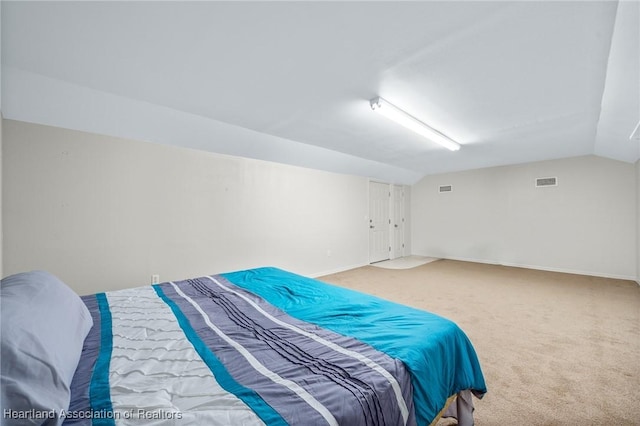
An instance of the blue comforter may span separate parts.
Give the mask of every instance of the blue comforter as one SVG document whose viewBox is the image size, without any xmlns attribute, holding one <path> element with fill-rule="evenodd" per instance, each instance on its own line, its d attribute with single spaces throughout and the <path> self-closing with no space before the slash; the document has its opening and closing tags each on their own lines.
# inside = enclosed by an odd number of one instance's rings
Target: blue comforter
<svg viewBox="0 0 640 426">
<path fill-rule="evenodd" d="M 442 409 L 448 397 L 466 389 L 474 390 L 477 396 L 481 396 L 487 391 L 484 379 L 474 348 L 465 334 L 455 323 L 436 315 L 358 292 L 328 284 L 273 268 L 262 268 L 223 275 L 235 284 L 254 292 L 292 316 L 359 340 L 403 362 L 410 372 L 413 382 L 415 407 L 419 424 L 428 424 Z"/>
<path fill-rule="evenodd" d="M 93 316 L 94 326 L 87 339 L 72 387 L 72 401 L 65 424 L 142 424 L 219 424 L 372 425 L 429 424 L 444 406 L 448 397 L 468 388 L 480 397 L 487 391 L 474 349 L 466 336 L 453 322 L 432 314 L 273 268 L 255 269 L 83 297 Z"/>
</svg>

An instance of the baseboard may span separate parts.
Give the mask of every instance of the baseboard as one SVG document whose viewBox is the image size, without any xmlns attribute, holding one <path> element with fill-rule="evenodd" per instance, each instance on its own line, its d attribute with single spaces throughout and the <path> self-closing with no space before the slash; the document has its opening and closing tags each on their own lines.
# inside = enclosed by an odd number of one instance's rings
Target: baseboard
<svg viewBox="0 0 640 426">
<path fill-rule="evenodd" d="M 572 274 L 589 276 L 605 278 L 625 280 L 629 280 L 633 281 L 636 277 L 629 275 L 625 275 L 609 274 L 590 271 L 573 270 L 569 269 L 561 268 L 545 267 L 533 265 L 524 265 L 518 264 L 502 263 L 503 266 L 517 267 L 531 269 L 555 272 Z"/>
<path fill-rule="evenodd" d="M 341 272 L 369 265 L 366 263 L 362 263 L 360 264 L 355 264 L 348 266 L 341 267 L 316 273 L 308 274 L 305 275 L 311 278 L 316 278 Z"/>
<path fill-rule="evenodd" d="M 444 257 L 431 254 L 422 254 L 414 253 L 421 256 L 436 257 L 442 259 L 461 261 L 494 265 L 513 267 L 554 272 L 580 275 L 597 277 L 615 279 L 635 281 L 640 285 L 640 283 L 636 277 L 631 275 L 622 275 L 602 273 L 590 271 L 575 270 L 571 269 L 541 266 L 507 262 L 497 262 L 484 259 L 480 259 L 457 257 Z"/>
</svg>

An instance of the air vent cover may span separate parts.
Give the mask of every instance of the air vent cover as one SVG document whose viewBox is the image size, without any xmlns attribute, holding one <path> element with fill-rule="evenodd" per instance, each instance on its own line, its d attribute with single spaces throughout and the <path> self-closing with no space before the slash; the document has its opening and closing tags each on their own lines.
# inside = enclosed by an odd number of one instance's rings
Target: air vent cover
<svg viewBox="0 0 640 426">
<path fill-rule="evenodd" d="M 440 185 L 439 188 L 439 192 L 441 193 L 452 192 L 452 185 Z"/>
<path fill-rule="evenodd" d="M 543 187 L 556 186 L 558 185 L 556 177 L 545 177 L 541 178 L 536 178 L 535 185 L 537 187 Z"/>
</svg>

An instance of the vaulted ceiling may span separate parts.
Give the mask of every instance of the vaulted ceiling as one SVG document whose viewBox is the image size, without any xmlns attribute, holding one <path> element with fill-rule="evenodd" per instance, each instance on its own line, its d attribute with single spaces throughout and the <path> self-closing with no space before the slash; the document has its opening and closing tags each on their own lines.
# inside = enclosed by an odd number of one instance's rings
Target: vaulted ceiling
<svg viewBox="0 0 640 426">
<path fill-rule="evenodd" d="M 5 118 L 38 123 L 365 176 L 396 183 L 413 183 L 428 174 L 593 154 L 633 163 L 640 157 L 640 139 L 629 138 L 640 118 L 640 3 L 634 1 L 536 2 L 513 1 L 321 2 L 59 2 L 3 1 L 1 5 L 2 29 L 2 112 Z M 369 100 L 379 95 L 458 141 L 463 148 L 453 153 L 371 112 Z"/>
</svg>

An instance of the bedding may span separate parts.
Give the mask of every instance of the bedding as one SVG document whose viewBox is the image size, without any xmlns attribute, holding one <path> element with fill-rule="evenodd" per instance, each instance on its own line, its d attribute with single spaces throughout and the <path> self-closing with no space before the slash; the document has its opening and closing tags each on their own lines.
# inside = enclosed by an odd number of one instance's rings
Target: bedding
<svg viewBox="0 0 640 426">
<path fill-rule="evenodd" d="M 93 326 L 87 335 L 71 388 L 70 407 L 59 412 L 59 420 L 68 425 L 156 424 L 231 425 L 376 425 L 430 425 L 452 395 L 464 395 L 457 407 L 459 420 L 472 425 L 470 394 L 480 397 L 487 391 L 477 356 L 468 338 L 454 323 L 439 316 L 273 268 L 260 268 L 81 297 L 92 316 Z"/>
</svg>

